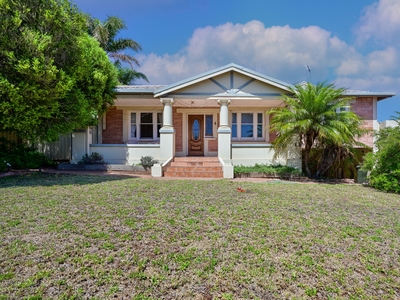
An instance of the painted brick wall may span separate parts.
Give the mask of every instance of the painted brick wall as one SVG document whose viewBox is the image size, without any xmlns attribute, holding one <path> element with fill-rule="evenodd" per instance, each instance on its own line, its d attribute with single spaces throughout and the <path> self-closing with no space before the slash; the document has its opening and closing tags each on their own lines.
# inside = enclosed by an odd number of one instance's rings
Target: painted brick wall
<svg viewBox="0 0 400 300">
<path fill-rule="evenodd" d="M 371 97 L 358 97 L 355 102 L 351 104 L 351 108 L 353 112 L 359 115 L 364 121 L 364 128 L 366 128 L 370 130 L 373 130 L 373 98 Z M 373 146 L 373 138 L 372 134 L 366 134 L 359 139 L 359 141 L 371 147 Z"/>
<path fill-rule="evenodd" d="M 116 107 L 112 107 L 107 111 L 106 116 L 106 129 L 103 129 L 102 134 L 102 140 L 103 144 L 122 144 L 123 142 L 123 110 L 117 110 Z"/>
<path fill-rule="evenodd" d="M 175 151 L 179 152 L 183 151 L 183 128 L 183 117 L 182 113 L 177 113 L 177 107 L 173 107 L 173 126 L 175 130 Z"/>
</svg>

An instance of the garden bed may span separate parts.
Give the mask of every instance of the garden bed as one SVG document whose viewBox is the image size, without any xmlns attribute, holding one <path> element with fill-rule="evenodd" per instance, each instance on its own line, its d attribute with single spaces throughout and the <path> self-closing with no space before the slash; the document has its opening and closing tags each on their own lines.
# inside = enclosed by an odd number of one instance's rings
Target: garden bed
<svg viewBox="0 0 400 300">
<path fill-rule="evenodd" d="M 145 170 L 143 166 L 133 165 L 111 164 L 59 164 L 57 167 L 58 170 L 63 170 L 86 171 L 125 171 L 137 173 L 150 174 L 150 170 Z"/>
</svg>

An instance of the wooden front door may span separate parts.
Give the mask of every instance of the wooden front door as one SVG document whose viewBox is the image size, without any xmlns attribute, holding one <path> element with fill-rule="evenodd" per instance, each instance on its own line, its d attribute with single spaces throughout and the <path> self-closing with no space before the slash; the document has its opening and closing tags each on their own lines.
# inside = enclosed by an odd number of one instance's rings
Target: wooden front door
<svg viewBox="0 0 400 300">
<path fill-rule="evenodd" d="M 204 126 L 204 116 L 202 115 L 189 115 L 188 118 L 188 155 L 193 156 L 204 156 L 204 134 L 203 130 Z"/>
</svg>

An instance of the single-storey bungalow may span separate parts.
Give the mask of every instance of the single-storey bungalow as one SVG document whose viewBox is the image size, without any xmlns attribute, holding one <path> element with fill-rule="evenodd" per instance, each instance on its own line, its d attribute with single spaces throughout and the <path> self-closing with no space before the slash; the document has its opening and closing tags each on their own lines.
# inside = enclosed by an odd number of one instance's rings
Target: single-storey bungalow
<svg viewBox="0 0 400 300">
<path fill-rule="evenodd" d="M 160 162 L 152 167 L 152 176 L 198 176 L 205 177 L 210 176 L 233 178 L 233 165 L 253 165 L 257 163 L 279 163 L 296 167 L 301 169 L 301 148 L 295 156 L 285 159 L 273 160 L 274 152 L 271 143 L 277 135 L 269 130 L 270 117 L 267 111 L 282 104 L 281 94 L 289 92 L 289 84 L 235 64 L 229 64 L 224 66 L 166 86 L 156 85 L 144 85 L 118 86 L 116 103 L 99 120 L 99 126 L 94 130 L 90 129 L 74 132 L 72 146 L 72 163 L 77 163 L 85 153 L 99 152 L 107 163 L 129 165 L 140 162 L 141 156 L 151 156 Z M 396 95 L 391 92 L 376 92 L 347 90 L 347 95 L 355 98 L 351 101 L 351 109 L 362 117 L 367 128 L 378 130 L 377 113 L 377 101 Z M 362 137 L 362 142 L 372 147 L 374 142 L 372 134 Z"/>
</svg>

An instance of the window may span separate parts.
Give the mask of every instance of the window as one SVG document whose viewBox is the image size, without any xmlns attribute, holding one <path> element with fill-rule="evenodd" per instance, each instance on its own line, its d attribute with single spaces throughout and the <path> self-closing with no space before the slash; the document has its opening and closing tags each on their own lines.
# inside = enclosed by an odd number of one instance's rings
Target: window
<svg viewBox="0 0 400 300">
<path fill-rule="evenodd" d="M 162 126 L 162 113 L 150 112 L 132 112 L 131 115 L 130 139 L 149 139 L 154 140 L 160 137 L 159 131 Z"/>
<path fill-rule="evenodd" d="M 205 136 L 208 137 L 213 137 L 213 115 L 206 115 L 205 118 L 206 118 L 205 127 Z"/>
<path fill-rule="evenodd" d="M 241 139 L 246 140 L 254 139 L 252 140 L 259 139 L 263 139 L 263 113 L 238 113 L 234 112 L 236 113 L 232 113 L 231 126 L 232 134 L 232 138 L 240 140 Z"/>
<path fill-rule="evenodd" d="M 336 112 L 339 113 L 345 111 L 351 111 L 351 107 L 349 106 L 342 106 L 344 107 L 337 108 Z"/>
</svg>

